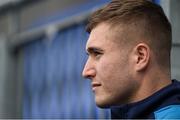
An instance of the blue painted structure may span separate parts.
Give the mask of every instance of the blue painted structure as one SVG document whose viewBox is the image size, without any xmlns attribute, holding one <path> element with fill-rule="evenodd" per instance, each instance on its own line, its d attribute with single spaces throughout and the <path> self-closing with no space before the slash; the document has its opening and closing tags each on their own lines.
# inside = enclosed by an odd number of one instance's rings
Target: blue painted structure
<svg viewBox="0 0 180 120">
<path fill-rule="evenodd" d="M 82 78 L 81 73 L 87 57 L 85 51 L 85 46 L 88 35 L 85 31 L 85 23 L 77 23 L 77 24 L 61 30 L 54 34 L 54 35 L 51 39 L 44 37 L 39 38 L 39 39 L 25 45 L 22 49 L 24 52 L 24 87 L 23 118 L 86 118 L 94 118 L 92 119 L 100 118 L 104 119 L 110 117 L 108 108 L 107 110 L 101 109 L 96 107 L 93 94 L 91 88 L 90 81 Z M 67 12 L 65 15 L 64 13 L 59 16 L 56 16 L 43 22 L 38 22 L 33 25 L 40 26 L 52 22 L 58 19 L 63 19 L 69 16 L 66 14 L 73 15 L 77 12 L 81 12 L 73 9 L 73 11 Z M 92 3 L 88 3 L 86 8 L 83 4 L 81 10 L 87 8 L 89 9 L 93 7 Z M 93 4 L 95 5 L 99 5 L 105 2 L 100 1 L 99 4 Z"/>
</svg>

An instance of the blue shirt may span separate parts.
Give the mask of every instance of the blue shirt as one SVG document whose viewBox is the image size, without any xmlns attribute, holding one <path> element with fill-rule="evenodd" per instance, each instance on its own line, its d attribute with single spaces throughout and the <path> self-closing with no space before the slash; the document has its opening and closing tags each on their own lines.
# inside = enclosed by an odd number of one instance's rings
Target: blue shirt
<svg viewBox="0 0 180 120">
<path fill-rule="evenodd" d="M 158 91 L 149 97 L 141 101 L 124 105 L 113 107 L 111 109 L 111 118 L 114 119 L 137 119 L 180 119 L 180 82 L 176 80 L 172 80 L 172 83 Z"/>
</svg>

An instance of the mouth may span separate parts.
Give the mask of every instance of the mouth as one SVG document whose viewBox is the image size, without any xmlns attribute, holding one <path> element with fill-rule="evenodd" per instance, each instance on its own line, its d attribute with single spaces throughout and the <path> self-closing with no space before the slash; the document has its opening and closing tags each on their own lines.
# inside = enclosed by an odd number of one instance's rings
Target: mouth
<svg viewBox="0 0 180 120">
<path fill-rule="evenodd" d="M 97 87 L 101 86 L 101 84 L 97 82 L 94 82 L 91 84 L 93 92 L 97 89 Z"/>
</svg>

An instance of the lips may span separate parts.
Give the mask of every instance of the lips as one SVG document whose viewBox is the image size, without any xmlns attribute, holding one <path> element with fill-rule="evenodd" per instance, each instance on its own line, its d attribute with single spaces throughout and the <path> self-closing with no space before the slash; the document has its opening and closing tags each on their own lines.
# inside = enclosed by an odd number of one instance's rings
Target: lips
<svg viewBox="0 0 180 120">
<path fill-rule="evenodd" d="M 96 88 L 100 86 L 101 86 L 101 84 L 97 82 L 94 82 L 90 85 L 92 85 L 92 89 L 94 92 Z"/>
</svg>

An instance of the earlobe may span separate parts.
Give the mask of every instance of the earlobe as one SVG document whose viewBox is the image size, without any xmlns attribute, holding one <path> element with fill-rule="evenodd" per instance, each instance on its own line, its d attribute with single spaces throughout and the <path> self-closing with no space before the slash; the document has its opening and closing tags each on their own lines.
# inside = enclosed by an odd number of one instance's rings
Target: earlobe
<svg viewBox="0 0 180 120">
<path fill-rule="evenodd" d="M 148 45 L 144 43 L 140 43 L 135 47 L 134 51 L 135 49 L 136 57 L 136 71 L 140 71 L 145 69 L 147 66 L 149 62 L 150 54 L 150 50 Z"/>
</svg>

